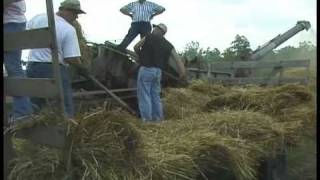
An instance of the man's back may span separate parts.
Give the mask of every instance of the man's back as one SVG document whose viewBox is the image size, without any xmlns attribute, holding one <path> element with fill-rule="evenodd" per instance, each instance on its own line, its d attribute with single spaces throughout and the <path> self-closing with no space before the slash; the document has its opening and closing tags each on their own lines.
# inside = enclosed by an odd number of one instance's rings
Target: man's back
<svg viewBox="0 0 320 180">
<path fill-rule="evenodd" d="M 12 23 L 10 22 L 19 23 L 26 22 L 25 11 L 26 13 L 26 5 L 24 0 L 17 2 L 15 2 L 11 3 L 5 7 L 3 14 L 4 15 L 3 19 L 4 23 Z"/>
<path fill-rule="evenodd" d="M 67 57 L 71 57 L 80 56 L 80 49 L 78 43 L 78 39 L 76 33 L 75 28 L 66 21 L 61 17 L 57 15 L 55 15 L 55 19 L 56 33 L 57 42 L 59 58 L 60 62 L 63 63 L 63 59 Z M 29 61 L 38 62 L 51 62 L 51 50 L 48 48 L 42 48 L 38 49 L 32 49 L 29 54 Z M 36 16 L 29 21 L 27 25 L 27 29 L 32 29 L 43 28 L 48 27 L 48 22 L 47 15 L 45 14 L 41 14 Z"/>
<path fill-rule="evenodd" d="M 145 42 L 143 45 L 139 54 L 140 58 L 140 63 L 142 66 L 151 67 L 165 68 L 168 63 L 169 57 L 173 48 L 173 45 L 162 36 L 151 34 L 150 34 L 146 36 L 146 38 Z"/>
</svg>

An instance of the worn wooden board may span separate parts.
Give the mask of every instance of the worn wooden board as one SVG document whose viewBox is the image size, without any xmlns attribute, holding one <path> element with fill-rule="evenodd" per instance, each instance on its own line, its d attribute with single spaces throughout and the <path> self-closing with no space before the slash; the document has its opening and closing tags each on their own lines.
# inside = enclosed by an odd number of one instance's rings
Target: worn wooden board
<svg viewBox="0 0 320 180">
<path fill-rule="evenodd" d="M 210 78 L 209 81 L 215 83 L 220 82 L 226 84 L 270 84 L 275 85 L 275 84 L 294 83 L 308 84 L 308 79 L 306 78 L 287 78 L 283 77 L 282 79 L 278 79 L 260 78 L 222 78 L 216 77 L 218 78 Z"/>
<path fill-rule="evenodd" d="M 48 28 L 43 28 L 39 29 L 29 30 L 25 31 L 12 33 L 5 33 L 4 36 L 4 51 L 19 50 L 23 49 L 44 48 L 48 48 L 52 42 L 50 36 L 51 38 L 50 33 Z"/>
<path fill-rule="evenodd" d="M 10 96 L 26 96 L 47 98 L 52 97 L 58 97 L 59 95 L 59 91 L 56 85 L 54 80 L 47 78 L 6 78 L 8 77 L 4 78 L 4 94 Z"/>
<path fill-rule="evenodd" d="M 282 61 L 233 61 L 227 62 L 229 61 L 224 62 L 220 62 L 212 63 L 212 68 L 215 69 L 228 69 L 247 68 L 268 68 L 281 67 L 285 68 L 292 67 L 308 67 L 310 63 L 310 60 L 286 60 Z"/>
</svg>

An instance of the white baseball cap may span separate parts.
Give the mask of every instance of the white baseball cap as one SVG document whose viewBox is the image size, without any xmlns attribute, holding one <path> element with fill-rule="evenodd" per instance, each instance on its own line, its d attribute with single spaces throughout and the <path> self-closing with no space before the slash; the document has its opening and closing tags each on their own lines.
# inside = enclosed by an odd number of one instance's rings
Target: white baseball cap
<svg viewBox="0 0 320 180">
<path fill-rule="evenodd" d="M 167 33 L 167 28 L 165 24 L 161 23 L 157 25 L 153 24 L 153 27 L 157 27 L 163 31 L 165 35 L 166 31 Z"/>
</svg>

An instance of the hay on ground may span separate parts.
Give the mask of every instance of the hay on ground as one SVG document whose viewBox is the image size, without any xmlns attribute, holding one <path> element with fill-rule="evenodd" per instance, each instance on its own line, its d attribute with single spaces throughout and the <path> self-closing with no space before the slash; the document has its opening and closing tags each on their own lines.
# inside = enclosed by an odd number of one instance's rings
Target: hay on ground
<svg viewBox="0 0 320 180">
<path fill-rule="evenodd" d="M 265 88 L 251 86 L 246 88 L 240 87 L 208 86 L 198 82 L 187 89 L 177 89 L 169 88 L 164 91 L 164 105 L 166 120 L 159 123 L 143 123 L 130 115 L 118 109 L 107 110 L 102 108 L 80 115 L 76 119 L 79 125 L 71 127 L 71 133 L 73 142 L 72 159 L 74 166 L 74 173 L 77 179 L 120 179 L 133 180 L 144 179 L 167 180 L 172 179 L 183 180 L 228 178 L 240 180 L 257 180 L 257 170 L 261 161 L 274 155 L 284 144 L 294 145 L 299 141 L 303 131 L 311 129 L 315 124 L 315 112 L 313 100 L 313 96 L 306 87 L 298 85 L 289 85 Z M 18 151 L 18 158 L 12 163 L 11 179 L 62 179 L 69 175 L 64 169 L 61 150 L 37 146 L 25 142 L 15 143 Z M 42 116 L 38 122 L 50 124 L 58 122 L 60 118 L 51 113 L 48 117 Z"/>
<path fill-rule="evenodd" d="M 110 112 L 98 111 L 90 116 L 78 117 L 79 125 L 72 128 L 71 133 L 73 144 L 71 157 L 74 169 L 73 170 L 74 174 L 77 179 L 99 179 L 103 180 L 112 175 L 113 177 L 117 174 L 118 178 L 125 177 L 127 172 L 132 175 L 139 174 L 134 167 L 143 163 L 143 158 L 139 157 L 138 149 L 140 138 L 135 124 L 135 120 L 131 116 L 124 112 L 115 110 Z M 11 171 L 11 179 L 16 179 L 22 176 L 24 180 L 33 179 L 64 179 L 68 174 L 63 171 L 65 167 L 62 158 L 62 150 L 57 150 L 39 145 L 34 145 L 27 143 L 16 149 L 22 149 L 18 157 L 13 163 L 13 171 Z M 29 147 L 34 147 L 29 151 L 24 150 Z M 32 171 L 39 171 L 38 173 Z"/>
<path fill-rule="evenodd" d="M 235 92 L 228 94 L 215 97 L 209 102 L 206 104 L 205 109 L 208 110 L 222 110 L 226 108 L 236 110 L 243 110 L 250 109 L 256 111 L 261 111 L 268 114 L 277 115 L 281 112 L 282 109 L 293 107 L 302 104 L 307 103 L 312 100 L 313 95 L 305 86 L 293 84 L 286 85 L 274 88 L 256 89 L 248 89 L 247 91 L 239 92 Z"/>
</svg>

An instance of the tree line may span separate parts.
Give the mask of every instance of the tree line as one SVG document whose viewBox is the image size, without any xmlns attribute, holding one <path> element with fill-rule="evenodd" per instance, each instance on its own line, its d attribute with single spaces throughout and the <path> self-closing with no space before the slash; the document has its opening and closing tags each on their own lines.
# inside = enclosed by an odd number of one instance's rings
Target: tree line
<svg viewBox="0 0 320 180">
<path fill-rule="evenodd" d="M 247 60 L 250 55 L 253 51 L 251 48 L 249 40 L 244 36 L 237 34 L 232 42 L 228 48 L 221 52 L 218 48 L 201 48 L 200 43 L 196 41 L 192 41 L 186 45 L 185 49 L 181 53 L 185 60 L 190 61 L 197 57 L 198 58 L 205 62 L 228 61 Z M 310 59 L 315 65 L 316 57 L 316 46 L 309 41 L 300 42 L 298 47 L 290 46 L 286 46 L 282 48 L 274 50 L 270 52 L 264 57 L 260 60 L 272 61 L 283 60 L 295 60 Z"/>
</svg>

